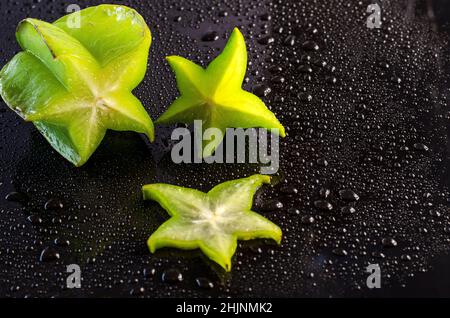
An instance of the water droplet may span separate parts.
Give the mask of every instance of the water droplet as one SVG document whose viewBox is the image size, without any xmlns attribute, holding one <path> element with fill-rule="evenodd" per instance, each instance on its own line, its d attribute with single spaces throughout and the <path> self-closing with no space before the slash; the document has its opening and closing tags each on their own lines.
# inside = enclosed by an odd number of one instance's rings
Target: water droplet
<svg viewBox="0 0 450 318">
<path fill-rule="evenodd" d="M 270 81 L 275 84 L 281 84 L 285 82 L 285 78 L 282 76 L 274 76 Z"/>
<path fill-rule="evenodd" d="M 261 210 L 264 211 L 268 212 L 271 211 L 279 210 L 283 208 L 283 203 L 280 201 L 276 199 L 272 199 L 265 202 L 261 205 Z"/>
<path fill-rule="evenodd" d="M 272 74 L 277 74 L 282 72 L 284 70 L 279 66 L 273 65 L 275 66 L 271 66 L 269 69 L 269 72 Z"/>
<path fill-rule="evenodd" d="M 345 201 L 355 201 L 359 200 L 359 195 L 352 190 L 348 189 L 344 189 L 346 190 L 340 190 L 339 193 L 340 198 Z"/>
<path fill-rule="evenodd" d="M 54 244 L 58 246 L 65 247 L 69 246 L 70 245 L 70 241 L 66 239 L 58 238 L 57 238 L 54 240 Z"/>
<path fill-rule="evenodd" d="M 390 237 L 387 237 L 382 239 L 382 245 L 387 248 L 396 247 L 397 245 L 397 241 L 394 239 Z"/>
<path fill-rule="evenodd" d="M 429 147 L 422 143 L 416 143 L 413 145 L 414 149 L 415 149 L 419 151 L 423 151 L 425 152 L 429 150 Z"/>
<path fill-rule="evenodd" d="M 341 213 L 345 215 L 347 215 L 352 214 L 356 212 L 355 208 L 351 206 L 345 206 L 341 208 Z"/>
<path fill-rule="evenodd" d="M 306 41 L 302 44 L 302 48 L 305 50 L 310 51 L 317 51 L 319 50 L 319 46 L 316 42 L 309 40 L 307 41 Z"/>
<path fill-rule="evenodd" d="M 259 84 L 261 85 L 256 85 L 253 90 L 254 94 L 260 97 L 264 97 L 271 93 L 271 89 L 268 85 L 264 84 Z"/>
<path fill-rule="evenodd" d="M 337 78 L 333 76 L 326 76 L 325 79 L 326 82 L 330 84 L 336 84 L 337 80 Z"/>
<path fill-rule="evenodd" d="M 133 296 L 139 296 L 144 294 L 145 292 L 145 288 L 143 287 L 136 287 L 138 288 L 134 288 L 130 290 L 130 295 Z"/>
<path fill-rule="evenodd" d="M 155 275 L 156 273 L 156 269 L 154 268 L 144 268 L 143 273 L 144 277 L 147 278 L 148 278 Z"/>
<path fill-rule="evenodd" d="M 307 62 L 307 63 L 311 61 L 312 58 L 311 57 L 309 54 L 303 54 L 300 59 L 302 62 Z"/>
<path fill-rule="evenodd" d="M 201 39 L 202 41 L 207 42 L 217 41 L 219 38 L 218 33 L 216 31 L 212 31 L 203 35 Z"/>
<path fill-rule="evenodd" d="M 315 221 L 314 217 L 312 216 L 302 216 L 301 219 L 301 223 L 305 225 L 313 224 Z"/>
<path fill-rule="evenodd" d="M 401 260 L 404 261 L 411 261 L 411 259 L 412 259 L 410 255 L 406 254 L 402 254 L 401 256 Z"/>
<path fill-rule="evenodd" d="M 384 253 L 377 251 L 372 252 L 372 257 L 382 259 L 386 257 Z"/>
<path fill-rule="evenodd" d="M 25 194 L 21 192 L 17 192 L 13 191 L 13 192 L 8 193 L 5 198 L 7 200 L 12 202 L 16 202 L 21 203 L 23 204 L 28 202 L 29 200 L 28 196 Z"/>
<path fill-rule="evenodd" d="M 393 76 L 392 75 L 391 80 L 394 84 L 400 84 L 402 80 L 401 79 L 401 78 L 397 76 Z"/>
<path fill-rule="evenodd" d="M 195 279 L 197 286 L 202 289 L 210 289 L 214 288 L 214 284 L 207 278 L 203 277 L 199 277 Z"/>
<path fill-rule="evenodd" d="M 41 224 L 43 222 L 41 218 L 37 215 L 33 214 L 29 216 L 28 215 L 27 219 L 31 224 L 36 225 Z"/>
<path fill-rule="evenodd" d="M 269 13 L 265 13 L 261 15 L 260 16 L 261 21 L 270 21 L 272 18 L 270 14 Z"/>
<path fill-rule="evenodd" d="M 317 35 L 318 33 L 318 29 L 312 26 L 310 26 L 306 29 L 306 33 L 308 33 L 312 35 Z"/>
<path fill-rule="evenodd" d="M 327 160 L 323 158 L 318 158 L 316 162 L 319 166 L 326 167 L 328 166 L 328 162 Z"/>
<path fill-rule="evenodd" d="M 48 262 L 57 260 L 60 258 L 60 254 L 53 248 L 51 247 L 47 247 L 41 252 L 40 257 L 40 261 L 43 262 Z"/>
<path fill-rule="evenodd" d="M 288 46 L 294 46 L 296 41 L 296 36 L 294 35 L 288 35 L 283 42 L 283 45 Z"/>
<path fill-rule="evenodd" d="M 62 201 L 58 199 L 54 198 L 51 198 L 46 202 L 44 206 L 45 210 L 55 210 L 62 209 L 64 206 Z"/>
<path fill-rule="evenodd" d="M 298 71 L 302 73 L 312 73 L 313 71 L 312 67 L 308 65 L 304 64 L 303 64 L 298 67 Z"/>
<path fill-rule="evenodd" d="M 280 190 L 280 192 L 284 194 L 293 195 L 298 193 L 298 189 L 296 187 L 289 185 L 285 186 L 283 186 Z"/>
<path fill-rule="evenodd" d="M 343 257 L 343 256 L 347 256 L 348 254 L 348 253 L 345 249 L 341 248 L 336 248 L 332 250 L 332 253 L 335 255 Z"/>
<path fill-rule="evenodd" d="M 319 191 L 319 196 L 325 199 L 329 196 L 331 192 L 328 188 L 322 187 Z"/>
<path fill-rule="evenodd" d="M 173 269 L 168 269 L 163 272 L 162 277 L 161 277 L 163 282 L 172 284 L 181 282 L 182 280 L 183 282 L 183 276 L 181 272 L 177 269 L 175 269 L 171 268 Z"/>
<path fill-rule="evenodd" d="M 290 208 L 286 211 L 290 214 L 293 215 L 298 215 L 300 214 L 300 210 L 299 210 L 295 208 Z"/>
<path fill-rule="evenodd" d="M 300 93 L 296 96 L 298 97 L 300 101 L 307 102 L 311 102 L 313 98 L 312 95 L 305 93 L 301 92 L 303 93 Z"/>
<path fill-rule="evenodd" d="M 257 40 L 257 42 L 262 45 L 266 45 L 270 44 L 274 42 L 274 38 L 270 36 L 266 36 L 261 38 Z"/>
<path fill-rule="evenodd" d="M 333 209 L 333 205 L 327 201 L 325 200 L 318 200 L 314 202 L 314 205 L 317 209 L 325 211 L 331 211 Z"/>
</svg>

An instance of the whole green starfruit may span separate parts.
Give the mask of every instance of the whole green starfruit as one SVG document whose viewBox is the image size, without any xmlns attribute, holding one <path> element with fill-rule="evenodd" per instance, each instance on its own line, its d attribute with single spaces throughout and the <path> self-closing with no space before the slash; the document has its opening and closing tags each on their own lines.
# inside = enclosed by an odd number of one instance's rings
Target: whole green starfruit
<svg viewBox="0 0 450 318">
<path fill-rule="evenodd" d="M 23 51 L 17 54 L 0 72 L 0 93 L 7 105 L 25 120 L 32 122 L 53 147 L 57 151 L 76 166 L 81 166 L 87 161 L 99 145 L 108 129 L 119 131 L 133 131 L 147 135 L 150 140 L 154 140 L 154 129 L 152 121 L 139 100 L 132 94 L 132 90 L 142 81 L 146 73 L 148 56 L 151 40 L 151 33 L 142 16 L 132 9 L 121 5 L 100 5 L 69 14 L 52 23 L 29 18 L 22 21 L 17 28 L 16 37 Z"/>
</svg>

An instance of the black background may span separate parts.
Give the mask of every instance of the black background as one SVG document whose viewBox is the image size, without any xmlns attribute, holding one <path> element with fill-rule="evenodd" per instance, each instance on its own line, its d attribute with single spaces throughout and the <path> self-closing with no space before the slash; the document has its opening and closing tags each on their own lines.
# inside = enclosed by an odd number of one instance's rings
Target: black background
<svg viewBox="0 0 450 318">
<path fill-rule="evenodd" d="M 446 1 L 379 1 L 384 19 L 382 29 L 372 31 L 365 26 L 367 1 L 156 1 L 115 1 L 134 7 L 143 15 L 152 31 L 153 39 L 147 76 L 135 92 L 153 118 L 157 118 L 177 96 L 175 80 L 163 57 L 174 54 L 187 57 L 205 66 L 220 51 L 233 27 L 238 25 L 246 37 L 250 61 L 245 89 L 258 92 L 264 84 L 272 90 L 263 99 L 288 129 L 288 136 L 281 145 L 281 168 L 271 187 L 266 187 L 256 199 L 254 208 L 281 226 L 285 234 L 281 247 L 258 241 L 240 243 L 231 274 L 226 274 L 199 253 L 164 250 L 151 256 L 145 244 L 146 239 L 168 216 L 155 204 L 142 202 L 140 188 L 147 183 L 164 182 L 207 190 L 219 182 L 258 173 L 259 167 L 254 165 L 176 165 L 171 162 L 169 137 L 172 127 L 156 127 L 157 141 L 151 145 L 137 134 L 110 132 L 87 164 L 77 169 L 58 155 L 29 123 L 23 123 L 4 103 L 0 103 L 0 295 L 16 297 L 126 296 L 159 297 L 229 296 L 234 297 L 450 296 L 449 222 L 449 188 L 448 25 L 450 7 Z M 2 66 L 20 50 L 14 38 L 15 27 L 22 18 L 31 17 L 52 21 L 63 15 L 70 1 L 1 1 L 0 61 Z M 378 262 L 382 269 L 382 288 L 375 291 L 366 289 L 365 265 Z M 81 265 L 83 281 L 81 290 L 66 290 L 66 266 L 73 263 Z M 339 198 L 339 189 L 354 189 L 361 198 L 355 205 L 356 212 L 348 217 L 339 210 L 348 205 Z M 319 189 L 330 188 L 333 211 L 319 211 L 313 203 L 320 200 Z M 38 255 L 49 245 L 62 255 L 58 261 L 41 262 Z M 161 280 L 168 268 L 178 270 L 183 276 L 183 282 L 172 285 Z M 20 204 L 3 199 L 14 190 L 24 194 L 28 199 Z M 195 284 L 198 277 L 207 277 L 215 286 L 210 290 L 201 289 Z M 64 208 L 47 211 L 43 206 L 50 199 L 62 201 Z M 308 40 L 314 40 L 321 48 L 316 52 L 309 52 L 301 45 Z M 202 42 L 202 36 L 215 30 L 220 38 L 213 42 Z M 387 249 L 380 242 L 394 236 L 399 246 Z M 297 66 L 309 63 L 313 66 L 310 80 Z M 427 144 L 429 151 L 423 152 L 413 149 L 416 143 Z M 55 239 L 71 241 L 69 247 L 61 247 L 54 243 Z M 275 199 L 285 206 L 275 211 L 269 206 Z M 30 215 L 42 219 L 42 224 L 33 224 L 27 220 Z M 309 225 L 301 220 L 312 215 L 316 221 Z M 286 186 L 297 189 L 297 194 L 286 194 Z M 295 35 L 294 45 L 286 44 L 289 35 Z M 101 1 L 82 1 L 82 8 Z M 274 65 L 283 68 L 279 74 L 273 74 Z M 402 255 L 410 255 L 412 261 L 402 261 Z M 273 37 L 273 44 L 265 44 L 266 37 Z M 310 54 L 311 62 L 301 59 Z"/>
</svg>

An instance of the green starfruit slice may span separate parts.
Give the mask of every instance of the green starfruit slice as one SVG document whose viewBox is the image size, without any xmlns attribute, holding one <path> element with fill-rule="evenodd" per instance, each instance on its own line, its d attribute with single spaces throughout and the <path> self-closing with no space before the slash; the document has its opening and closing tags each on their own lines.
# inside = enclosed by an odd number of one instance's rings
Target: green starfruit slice
<svg viewBox="0 0 450 318">
<path fill-rule="evenodd" d="M 175 73 L 178 87 L 181 95 L 157 120 L 156 124 L 166 124 L 183 123 L 188 124 L 201 119 L 203 132 L 209 128 L 218 128 L 224 136 L 227 128 L 247 128 L 258 127 L 275 130 L 280 136 L 285 137 L 285 129 L 275 116 L 257 96 L 242 89 L 243 82 L 247 67 L 247 53 L 245 41 L 241 32 L 236 27 L 230 37 L 226 46 L 221 54 L 212 61 L 206 69 L 180 56 L 170 56 L 166 58 Z M 208 142 L 208 146 L 203 153 L 204 157 L 210 156 L 221 142 L 218 138 Z"/>
<path fill-rule="evenodd" d="M 143 79 L 146 72 L 149 48 L 151 43 L 151 33 L 143 18 L 133 9 L 119 5 L 102 5 L 82 10 L 65 16 L 51 24 L 43 21 L 29 18 L 22 21 L 17 28 L 16 37 L 23 51 L 17 54 L 0 72 L 0 93 L 7 105 L 27 121 L 31 121 L 57 151 L 76 166 L 82 166 L 95 151 L 108 129 L 119 131 L 133 131 L 147 135 L 150 140 L 154 139 L 153 123 L 141 103 L 131 92 Z"/>
<path fill-rule="evenodd" d="M 270 177 L 262 175 L 255 175 L 247 178 L 225 182 L 216 186 L 207 193 L 192 189 L 165 184 L 152 184 L 143 186 L 143 193 L 144 199 L 157 201 L 169 214 L 171 218 L 160 226 L 150 237 L 148 241 L 149 250 L 153 253 L 157 249 L 164 247 L 173 247 L 183 249 L 193 249 L 200 248 L 203 253 L 221 266 L 227 271 L 231 271 L 231 259 L 237 247 L 237 240 L 247 240 L 259 238 L 268 238 L 280 243 L 282 235 L 281 229 L 275 224 L 251 210 L 253 197 L 258 188 L 264 183 L 270 183 Z"/>
</svg>

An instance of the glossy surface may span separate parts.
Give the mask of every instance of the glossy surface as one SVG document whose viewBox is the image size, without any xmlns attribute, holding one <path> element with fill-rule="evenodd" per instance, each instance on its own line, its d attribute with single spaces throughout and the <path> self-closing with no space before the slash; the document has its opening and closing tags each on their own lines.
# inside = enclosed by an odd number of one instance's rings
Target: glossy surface
<svg viewBox="0 0 450 318">
<path fill-rule="evenodd" d="M 152 31 L 153 39 L 148 75 L 134 93 L 145 105 L 152 118 L 158 118 L 179 95 L 174 77 L 165 57 L 176 53 L 204 67 L 221 52 L 231 31 L 238 26 L 246 40 L 249 64 L 243 88 L 257 94 L 284 125 L 288 136 L 280 141 L 280 171 L 273 179 L 273 184 L 255 196 L 253 209 L 279 226 L 284 231 L 281 246 L 259 241 L 239 242 L 231 273 L 227 274 L 199 252 L 162 249 L 151 255 L 146 244 L 149 235 L 168 219 L 167 214 L 157 203 L 142 200 L 141 187 L 146 184 L 167 183 L 207 191 L 219 183 L 259 173 L 259 165 L 174 164 L 170 156 L 172 127 L 160 127 L 153 145 L 133 133 L 109 133 L 85 166 L 77 169 L 56 154 L 33 125 L 22 122 L 5 104 L 0 105 L 0 294 L 4 296 L 130 296 L 136 297 L 251 296 L 449 296 L 450 267 L 449 250 L 449 97 L 450 78 L 447 24 L 450 13 L 448 1 L 432 1 L 433 8 L 427 8 L 428 1 L 383 1 L 384 27 L 379 30 L 367 29 L 365 22 L 367 5 L 373 1 L 247 1 L 121 1 L 142 13 Z M 66 3 L 56 1 L 0 1 L 1 54 L 0 65 L 4 65 L 20 50 L 14 37 L 17 21 L 31 16 L 50 22 L 65 14 Z M 66 289 L 67 265 L 76 263 L 81 266 L 83 281 L 81 290 Z M 379 264 L 382 271 L 381 290 L 371 290 L 366 287 L 368 263 Z M 45 261 L 39 261 L 44 250 Z"/>
</svg>

